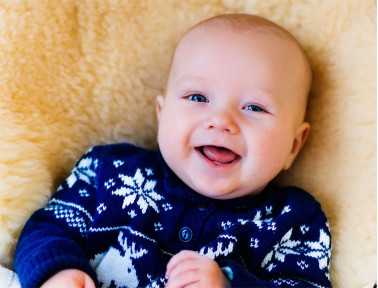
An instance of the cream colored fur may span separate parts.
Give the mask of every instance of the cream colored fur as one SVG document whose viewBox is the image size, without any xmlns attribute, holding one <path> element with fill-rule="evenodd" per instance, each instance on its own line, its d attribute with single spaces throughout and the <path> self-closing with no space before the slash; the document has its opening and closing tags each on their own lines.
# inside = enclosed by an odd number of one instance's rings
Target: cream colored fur
<svg viewBox="0 0 378 288">
<path fill-rule="evenodd" d="M 375 1 L 333 0 L 328 1 L 310 0 L 223 0 L 146 0 L 112 1 L 108 0 L 30 1 L 0 0 L 0 263 L 10 267 L 14 247 L 21 228 L 32 212 L 44 204 L 84 150 L 94 144 L 128 141 L 147 147 L 156 147 L 156 121 L 154 113 L 154 98 L 164 88 L 170 56 L 176 40 L 184 30 L 201 19 L 224 12 L 244 12 L 262 15 L 289 29 L 303 44 L 312 62 L 315 76 L 308 117 L 312 125 L 311 135 L 293 169 L 279 178 L 281 182 L 301 186 L 314 194 L 322 204 L 329 219 L 333 235 L 332 279 L 335 287 L 371 287 L 375 279 L 376 262 L 375 111 L 375 12 Z"/>
</svg>

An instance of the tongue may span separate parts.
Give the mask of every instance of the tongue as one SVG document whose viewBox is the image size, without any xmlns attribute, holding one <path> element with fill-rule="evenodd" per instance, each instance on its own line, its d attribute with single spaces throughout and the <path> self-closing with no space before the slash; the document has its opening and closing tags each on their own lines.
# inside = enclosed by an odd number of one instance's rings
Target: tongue
<svg viewBox="0 0 378 288">
<path fill-rule="evenodd" d="M 222 163 L 225 163 L 230 162 L 236 159 L 237 155 L 233 152 L 225 148 L 218 147 L 214 146 L 204 146 L 203 148 L 203 152 L 210 160 L 215 161 Z"/>
</svg>

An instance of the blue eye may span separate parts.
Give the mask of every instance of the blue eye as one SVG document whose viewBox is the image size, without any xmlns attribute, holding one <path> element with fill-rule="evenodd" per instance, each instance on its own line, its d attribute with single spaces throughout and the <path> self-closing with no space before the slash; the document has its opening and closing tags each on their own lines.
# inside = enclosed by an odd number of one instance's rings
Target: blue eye
<svg viewBox="0 0 378 288">
<path fill-rule="evenodd" d="M 256 112 L 265 112 L 265 110 L 258 106 L 253 104 L 248 105 L 246 106 L 246 110 Z"/>
<path fill-rule="evenodd" d="M 200 94 L 193 94 L 191 96 L 190 94 L 187 98 L 191 101 L 196 102 L 209 102 L 207 98 L 204 96 Z"/>
</svg>

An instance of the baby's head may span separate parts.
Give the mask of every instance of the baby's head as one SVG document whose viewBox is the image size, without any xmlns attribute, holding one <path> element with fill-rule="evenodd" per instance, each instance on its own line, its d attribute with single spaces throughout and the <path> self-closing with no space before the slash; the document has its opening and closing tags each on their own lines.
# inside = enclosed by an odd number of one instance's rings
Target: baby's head
<svg viewBox="0 0 378 288">
<path fill-rule="evenodd" d="M 173 57 L 165 95 L 157 97 L 158 129 L 158 144 L 163 157 L 167 164 L 182 181 L 199 193 L 208 197 L 218 199 L 229 199 L 251 194 L 258 194 L 281 171 L 290 167 L 308 136 L 310 125 L 304 121 L 307 99 L 311 83 L 311 71 L 309 63 L 299 44 L 290 33 L 273 23 L 260 17 L 244 14 L 229 14 L 214 17 L 201 22 L 188 30 L 178 44 Z"/>
</svg>

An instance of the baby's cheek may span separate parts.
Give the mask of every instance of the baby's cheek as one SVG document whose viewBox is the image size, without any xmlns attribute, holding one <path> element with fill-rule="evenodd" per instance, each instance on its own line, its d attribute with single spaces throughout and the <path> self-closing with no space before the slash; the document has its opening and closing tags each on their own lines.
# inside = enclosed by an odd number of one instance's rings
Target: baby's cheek
<svg viewBox="0 0 378 288">
<path fill-rule="evenodd" d="M 281 137 L 281 135 L 276 133 L 269 133 L 255 137 L 251 142 L 250 148 L 248 153 L 252 160 L 255 164 L 257 169 L 261 169 L 261 172 L 265 170 L 272 171 L 274 174 L 274 170 L 280 169 L 280 166 L 282 166 L 287 156 L 289 151 L 287 137 Z"/>
</svg>

